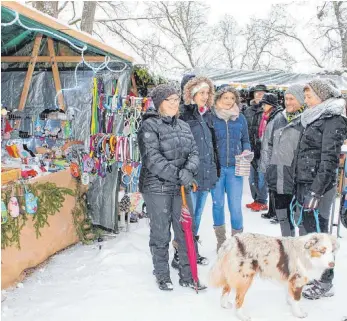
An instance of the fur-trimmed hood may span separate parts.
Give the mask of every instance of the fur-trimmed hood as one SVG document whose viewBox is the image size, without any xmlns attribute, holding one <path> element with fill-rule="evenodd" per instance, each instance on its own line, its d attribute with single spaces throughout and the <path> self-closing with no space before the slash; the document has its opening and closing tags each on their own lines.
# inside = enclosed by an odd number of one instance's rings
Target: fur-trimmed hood
<svg viewBox="0 0 347 321">
<path fill-rule="evenodd" d="M 190 105 L 193 99 L 191 95 L 192 89 L 195 87 L 200 83 L 205 82 L 209 85 L 210 88 L 209 97 L 207 101 L 207 106 L 210 107 L 213 105 L 214 101 L 214 96 L 215 92 L 213 83 L 212 82 L 209 78 L 205 77 L 195 77 L 188 81 L 184 88 L 183 94 L 184 102 L 185 105 Z"/>
</svg>

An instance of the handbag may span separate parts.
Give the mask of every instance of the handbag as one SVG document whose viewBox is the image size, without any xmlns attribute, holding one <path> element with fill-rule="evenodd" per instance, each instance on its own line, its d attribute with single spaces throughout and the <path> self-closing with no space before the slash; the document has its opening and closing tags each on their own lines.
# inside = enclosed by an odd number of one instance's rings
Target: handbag
<svg viewBox="0 0 347 321">
<path fill-rule="evenodd" d="M 246 152 L 235 156 L 236 164 L 235 172 L 235 176 L 248 176 L 250 175 L 250 171 L 251 163 L 254 157 L 254 153 L 252 152 Z"/>
</svg>

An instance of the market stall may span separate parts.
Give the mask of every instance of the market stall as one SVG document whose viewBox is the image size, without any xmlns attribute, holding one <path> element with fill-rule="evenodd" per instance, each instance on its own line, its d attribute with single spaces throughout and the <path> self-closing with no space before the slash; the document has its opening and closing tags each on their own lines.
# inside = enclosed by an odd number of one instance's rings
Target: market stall
<svg viewBox="0 0 347 321">
<path fill-rule="evenodd" d="M 131 136 L 123 134 L 124 126 L 134 131 L 134 121 L 138 116 L 136 112 L 130 110 L 135 103 L 135 99 L 130 102 L 128 95 L 132 63 L 132 58 L 84 33 L 75 30 L 44 14 L 16 2 L 1 2 L 1 36 L 2 40 L 1 75 L 1 127 L 2 133 L 1 148 L 2 230 L 2 288 L 6 288 L 23 277 L 26 269 L 36 266 L 55 253 L 79 241 L 92 241 L 96 236 L 91 227 L 96 224 L 103 226 L 102 219 L 113 220 L 113 230 L 119 220 L 117 214 L 119 182 L 115 182 L 115 177 L 126 180 L 121 174 L 125 161 L 139 157 L 132 152 L 136 149 L 124 144 L 131 141 Z M 136 181 L 132 176 L 137 163 L 126 169 L 135 186 Z M 118 139 L 121 135 L 125 137 L 121 145 Z M 122 146 L 123 152 L 116 156 L 115 151 L 120 151 Z M 124 118 L 125 112 L 132 115 Z M 125 157 L 123 151 L 130 151 Z"/>
</svg>

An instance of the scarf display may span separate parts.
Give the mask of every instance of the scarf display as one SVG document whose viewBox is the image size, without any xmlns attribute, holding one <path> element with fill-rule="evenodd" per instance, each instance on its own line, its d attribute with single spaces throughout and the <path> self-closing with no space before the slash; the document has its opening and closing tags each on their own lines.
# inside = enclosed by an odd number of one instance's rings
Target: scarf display
<svg viewBox="0 0 347 321">
<path fill-rule="evenodd" d="M 228 109 L 215 108 L 215 112 L 218 118 L 222 119 L 226 121 L 230 120 L 230 119 L 234 121 L 239 117 L 240 111 L 239 106 L 235 103 L 232 108 Z"/>
<path fill-rule="evenodd" d="M 331 98 L 314 107 L 305 109 L 301 116 L 301 123 L 304 128 L 305 128 L 310 124 L 324 115 L 332 115 L 330 116 L 339 115 L 345 115 L 346 112 L 345 107 L 346 104 L 344 99 L 341 99 Z"/>
<path fill-rule="evenodd" d="M 294 118 L 295 118 L 302 113 L 305 109 L 305 105 L 302 105 L 299 110 L 296 110 L 298 111 L 292 113 L 286 112 L 286 118 L 289 124 Z"/>
</svg>

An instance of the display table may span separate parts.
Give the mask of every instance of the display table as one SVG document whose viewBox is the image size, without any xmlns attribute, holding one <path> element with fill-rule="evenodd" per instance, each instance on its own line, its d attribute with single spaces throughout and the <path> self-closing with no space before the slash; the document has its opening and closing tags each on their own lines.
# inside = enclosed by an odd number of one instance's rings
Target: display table
<svg viewBox="0 0 347 321">
<path fill-rule="evenodd" d="M 32 218 L 30 217 L 21 231 L 20 242 L 21 248 L 19 251 L 15 245 L 2 250 L 1 273 L 1 288 L 4 289 L 22 280 L 25 276 L 25 270 L 36 266 L 44 261 L 57 252 L 79 241 L 75 228 L 71 212 L 75 205 L 75 198 L 71 196 L 67 195 L 63 206 L 59 212 L 49 217 L 48 220 L 49 226 L 46 226 L 40 230 L 42 235 L 36 238 L 35 230 L 33 226 Z M 66 187 L 74 190 L 76 186 L 74 179 L 72 178 L 69 169 L 30 180 L 30 183 L 40 182 L 41 183 L 49 182 L 54 183 L 59 187 Z"/>
</svg>

